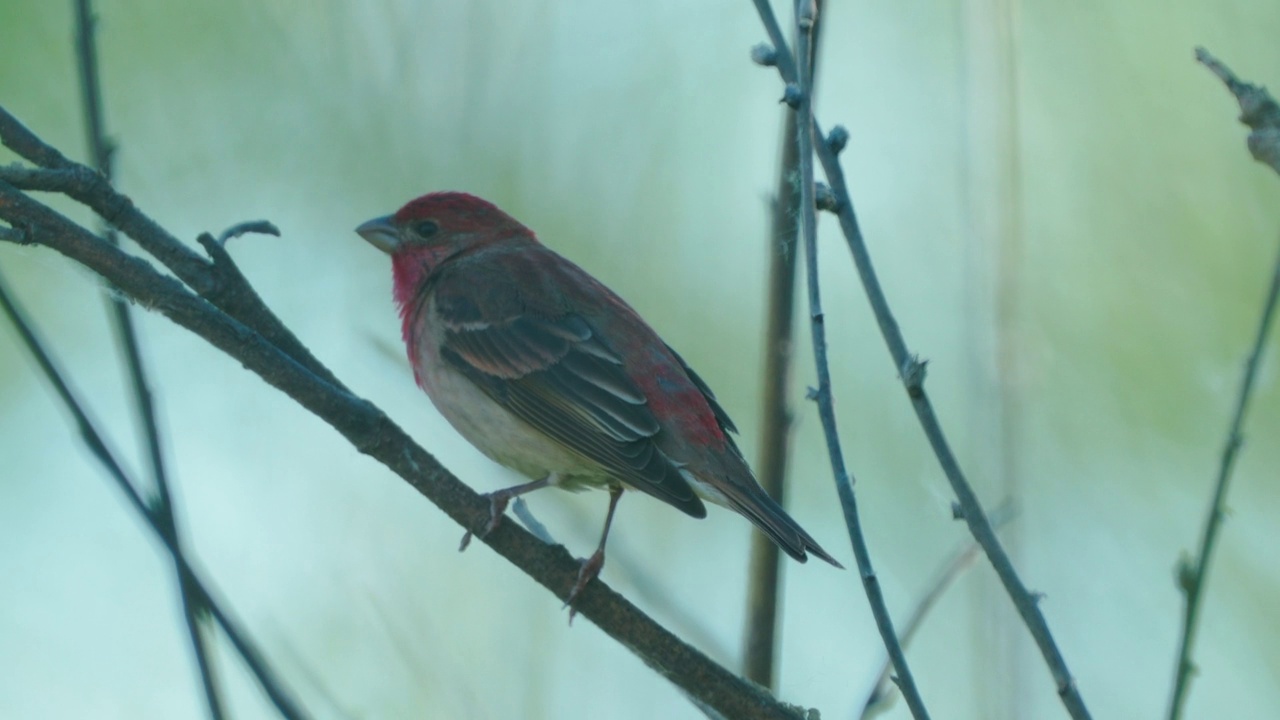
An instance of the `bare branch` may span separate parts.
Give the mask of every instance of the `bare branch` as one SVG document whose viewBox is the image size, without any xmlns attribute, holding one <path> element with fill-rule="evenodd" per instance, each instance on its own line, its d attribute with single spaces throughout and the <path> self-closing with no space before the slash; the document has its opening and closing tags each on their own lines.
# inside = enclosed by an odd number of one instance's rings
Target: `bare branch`
<svg viewBox="0 0 1280 720">
<path fill-rule="evenodd" d="M 943 563 L 926 592 L 918 599 L 902 627 L 901 640 L 904 647 L 908 647 L 930 612 L 947 592 L 979 556 L 982 548 L 974 541 L 970 540 Z M 892 664 L 886 656 L 876 681 L 863 706 L 860 719 L 864 720 L 878 715 L 889 707 L 896 684 L 891 674 Z M 997 530 L 1011 520 L 1015 514 L 1011 501 L 1007 500 L 991 513 L 992 521 Z"/>
<path fill-rule="evenodd" d="M 918 720 L 925 720 L 929 717 L 894 629 L 862 532 L 851 476 L 846 467 L 837 430 L 827 353 L 824 318 L 820 295 L 816 236 L 817 230 L 814 173 L 814 124 L 812 111 L 811 40 L 817 9 L 815 0 L 796 0 L 795 10 L 797 38 L 795 65 L 801 69 L 794 85 L 799 88 L 798 106 L 796 110 L 800 206 L 800 233 L 803 241 L 812 338 L 818 384 L 815 395 L 836 486 L 859 572 L 878 629 L 898 677 L 898 682 L 912 715 Z"/>
<path fill-rule="evenodd" d="M 121 343 L 135 405 L 144 434 L 153 485 L 156 489 L 155 512 L 162 528 L 171 541 L 174 554 L 174 569 L 179 583 L 184 620 L 199 674 L 209 716 L 214 720 L 221 720 L 225 714 L 203 619 L 208 611 L 188 574 L 183 572 L 181 535 L 174 512 L 153 398 L 129 308 L 117 294 L 108 294 L 112 318 Z M 89 0 L 76 0 L 77 54 L 86 130 L 94 166 L 109 181 L 112 174 L 112 160 L 116 147 L 106 136 L 99 79 L 95 29 L 96 21 Z M 103 226 L 103 234 L 108 243 L 118 245 L 116 234 L 109 226 Z"/>
<path fill-rule="evenodd" d="M 238 318 L 284 351 L 305 368 L 331 384 L 341 385 L 329 370 L 323 366 L 269 310 L 225 254 L 213 256 L 213 263 L 189 248 L 135 207 L 129 198 L 115 191 L 101 174 L 71 161 L 41 140 L 4 109 L 0 107 L 0 142 L 22 157 L 41 166 L 43 170 L 14 166 L 0 167 L 0 179 L 20 189 L 59 192 L 88 207 L 108 223 L 131 238 L 199 294 L 227 313 Z"/>
<path fill-rule="evenodd" d="M 221 627 L 279 713 L 288 720 L 302 720 L 309 717 L 276 678 L 262 654 L 253 644 L 238 622 L 216 602 L 205 584 L 190 565 L 173 532 L 172 526 L 160 511 L 142 497 L 137 482 L 130 478 L 108 447 L 105 438 L 92 422 L 35 333 L 21 310 L 11 298 L 5 285 L 0 278 L 0 304 L 65 406 L 72 414 L 85 444 L 125 496 L 131 506 L 171 555 L 185 593 L 190 592 L 194 601 L 193 605 L 210 614 Z M 0 182 L 0 192 L 7 190 Z"/>
<path fill-rule="evenodd" d="M 1243 442 L 1242 427 L 1261 358 L 1280 295 L 1280 257 L 1278 255 L 1264 302 L 1253 345 L 1247 357 L 1234 411 L 1222 452 L 1210 506 L 1206 517 L 1197 557 L 1194 561 L 1185 556 L 1178 562 L 1177 583 L 1186 596 L 1168 718 L 1175 720 L 1182 717 L 1191 680 L 1195 670 L 1192 654 L 1212 556 L 1225 514 L 1226 494 L 1238 452 Z M 1197 59 L 1217 75 L 1238 99 L 1242 109 L 1241 121 L 1255 130 L 1249 137 L 1249 148 L 1254 158 L 1280 172 L 1280 108 L 1265 89 L 1240 81 L 1228 68 L 1202 48 L 1196 48 Z"/>
<path fill-rule="evenodd" d="M 837 127 L 825 141 L 815 143 L 816 154 L 823 167 L 838 210 L 837 215 L 865 291 L 895 366 L 899 373 L 921 426 L 958 500 L 963 518 L 992 565 L 1041 652 L 1054 680 L 1058 694 L 1072 717 L 1079 720 L 1091 717 L 1039 607 L 1037 596 L 1026 588 L 994 531 L 972 487 L 959 467 L 923 386 L 923 364 L 909 351 L 880 285 L 860 231 L 837 151 L 847 137 L 847 131 Z M 796 64 L 785 49 L 787 45 L 767 0 L 753 0 L 771 41 L 777 50 L 775 67 L 789 88 L 797 81 Z M 816 118 L 812 124 L 813 137 L 824 138 Z"/>
</svg>

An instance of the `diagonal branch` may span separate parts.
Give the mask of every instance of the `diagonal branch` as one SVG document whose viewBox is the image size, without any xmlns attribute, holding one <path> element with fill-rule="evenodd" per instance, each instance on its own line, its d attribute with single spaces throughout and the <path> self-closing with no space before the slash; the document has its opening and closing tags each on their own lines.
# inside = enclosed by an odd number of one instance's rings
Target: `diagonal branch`
<svg viewBox="0 0 1280 720">
<path fill-rule="evenodd" d="M 56 149 L 46 144 L 6 110 L 0 106 L 0 143 L 40 167 L 36 169 L 14 166 L 0 166 L 0 179 L 20 189 L 61 193 L 91 209 L 109 224 L 132 239 L 204 298 L 223 311 L 237 318 L 285 352 L 309 371 L 331 384 L 342 387 L 339 382 L 265 305 L 223 253 L 207 260 L 181 242 L 136 207 L 128 197 L 117 192 L 101 174 L 68 159 Z"/>
<path fill-rule="evenodd" d="M 104 437 L 92 422 L 27 321 L 22 311 L 11 298 L 5 285 L 0 278 L 0 304 L 46 377 L 74 418 L 82 438 L 89 449 L 128 500 L 130 505 L 164 546 L 172 558 L 184 590 L 192 593 L 194 604 L 209 612 L 225 633 L 281 716 L 289 720 L 305 720 L 308 716 L 276 678 L 260 652 L 241 629 L 239 623 L 220 607 L 189 563 L 165 520 L 142 496 L 135 481 L 130 478 L 108 447 Z"/>
<path fill-rule="evenodd" d="M 224 312 L 206 299 L 192 294 L 174 279 L 158 273 L 150 263 L 112 247 L 8 183 L 13 168 L 0 168 L 0 218 L 21 232 L 22 240 L 50 247 L 108 279 L 125 294 L 204 338 L 335 428 L 361 452 L 382 462 L 465 528 L 480 530 L 489 522 L 489 503 L 452 475 L 376 407 L 319 374 L 248 325 L 247 320 L 261 322 L 263 318 Z M 574 601 L 581 613 L 700 704 L 732 718 L 802 718 L 805 711 L 779 702 L 761 688 L 739 678 L 666 630 L 605 584 L 595 580 Z M 482 541 L 563 600 L 577 580 L 579 564 L 563 547 L 545 545 L 505 517 Z M 142 218 L 129 201 L 104 184 L 85 198 L 90 208 L 125 206 Z M 0 109 L 0 139 L 5 139 L 16 121 Z M 135 221 L 124 226 L 135 233 L 153 232 L 152 227 Z M 201 258 L 196 274 L 213 272 Z M 157 225 L 153 228 L 163 238 L 171 237 Z M 227 307 L 243 310 L 239 302 L 227 302 Z M 200 287 L 208 287 L 203 278 L 192 277 Z"/>
<path fill-rule="evenodd" d="M 179 582 L 184 620 L 199 674 L 209 715 L 214 720 L 221 720 L 225 714 L 206 634 L 207 627 L 201 620 L 208 611 L 179 560 L 182 554 L 181 537 L 173 506 L 153 398 L 141 356 L 136 332 L 128 306 L 118 295 L 109 294 L 112 317 L 121 342 L 137 412 L 143 428 L 153 483 L 156 489 L 155 512 L 174 549 L 174 570 Z M 112 174 L 112 159 L 115 148 L 107 138 L 104 123 L 95 38 L 95 18 L 88 0 L 76 0 L 77 53 L 86 129 L 94 166 L 109 182 Z M 103 234 L 108 243 L 118 245 L 116 232 L 104 225 Z"/>
<path fill-rule="evenodd" d="M 930 612 L 966 570 L 970 567 L 982 551 L 975 541 L 970 540 L 949 557 L 941 566 L 927 590 L 915 603 L 902 626 L 901 639 L 904 648 L 910 644 Z M 864 704 L 858 720 L 868 720 L 887 710 L 894 696 L 890 673 L 892 669 L 891 661 L 886 657 L 876 681 Z M 997 529 L 1012 519 L 1015 513 L 1011 500 L 1007 500 L 991 513 L 992 520 Z"/>
<path fill-rule="evenodd" d="M 957 498 L 958 511 L 988 558 L 1045 659 L 1061 699 L 1070 715 L 1077 720 L 1091 717 L 1040 609 L 1037 596 L 1028 590 L 1018 575 L 973 490 L 960 468 L 924 388 L 925 364 L 909 351 L 878 280 L 858 224 L 837 153 L 847 139 L 847 132 L 837 127 L 826 141 L 815 143 L 815 151 L 827 177 L 831 192 L 830 207 L 837 215 L 865 291 L 882 334 L 920 424 Z M 786 50 L 787 45 L 777 21 L 767 0 L 753 0 L 775 51 L 776 66 L 784 82 L 793 86 L 797 81 L 796 64 Z M 814 137 L 824 138 L 816 118 L 812 125 Z"/>
<path fill-rule="evenodd" d="M 1238 452 L 1243 442 L 1242 427 L 1258 369 L 1280 295 L 1280 255 L 1275 264 L 1253 344 L 1247 359 L 1234 411 L 1222 452 L 1210 506 L 1205 522 L 1198 554 L 1194 562 L 1185 557 L 1179 563 L 1178 581 L 1186 597 L 1168 718 L 1175 720 L 1182 717 L 1190 684 L 1195 668 L 1192 655 L 1211 559 L 1225 514 L 1226 494 Z M 1201 47 L 1196 49 L 1196 58 L 1219 77 L 1238 100 L 1242 110 L 1240 121 L 1253 129 L 1247 145 L 1255 158 L 1280 173 L 1280 107 L 1265 89 L 1239 80 L 1227 67 Z"/>
</svg>

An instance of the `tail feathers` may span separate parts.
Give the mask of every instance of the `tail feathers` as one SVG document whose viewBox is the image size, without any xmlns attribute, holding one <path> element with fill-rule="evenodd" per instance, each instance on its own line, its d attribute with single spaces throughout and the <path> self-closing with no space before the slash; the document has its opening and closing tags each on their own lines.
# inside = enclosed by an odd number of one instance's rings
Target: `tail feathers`
<svg viewBox="0 0 1280 720">
<path fill-rule="evenodd" d="M 750 493 L 725 493 L 725 497 L 734 509 L 748 519 L 791 557 L 802 563 L 807 561 L 809 553 L 838 568 L 844 569 L 842 565 L 829 554 L 776 502 L 761 488 L 755 486 Z"/>
</svg>

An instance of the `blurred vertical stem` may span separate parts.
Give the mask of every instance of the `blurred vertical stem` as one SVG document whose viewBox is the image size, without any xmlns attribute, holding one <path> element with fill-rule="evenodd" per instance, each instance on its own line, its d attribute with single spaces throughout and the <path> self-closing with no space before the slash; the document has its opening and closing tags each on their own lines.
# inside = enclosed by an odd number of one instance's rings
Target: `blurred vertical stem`
<svg viewBox="0 0 1280 720">
<path fill-rule="evenodd" d="M 765 364 L 762 387 L 762 424 L 757 474 L 762 487 L 780 504 L 784 504 L 784 484 L 792 435 L 793 413 L 788 399 L 794 346 L 794 317 L 799 204 L 797 130 L 795 113 L 787 107 L 784 116 L 778 184 L 771 206 L 771 226 L 767 246 L 769 253 L 768 301 L 764 347 Z M 780 582 L 782 562 L 778 546 L 761 533 L 753 533 L 750 561 L 744 667 L 746 677 L 765 687 L 775 688 L 778 614 L 782 587 Z M 814 22 L 810 74 L 816 73 L 816 50 L 822 22 Z M 819 19 L 822 3 L 818 0 Z"/>
<path fill-rule="evenodd" d="M 1020 0 L 963 0 L 961 26 L 964 121 L 964 203 L 968 233 L 964 290 L 971 311 L 964 314 L 967 335 L 981 348 L 988 345 L 993 350 L 970 364 L 971 381 L 978 390 L 968 410 L 972 422 L 992 429 L 971 441 L 981 457 L 990 458 L 988 473 L 973 479 L 983 493 L 1015 499 L 1020 496 L 1023 438 L 1023 362 L 1021 340 L 1024 315 L 1024 247 L 1019 90 Z M 1004 681 L 980 685 L 975 694 L 983 717 L 1018 717 L 1026 714 L 1031 687 L 1027 682 L 1027 669 L 1033 667 L 1027 646 L 1018 641 L 1018 623 L 1001 599 L 1004 589 L 994 582 L 972 583 L 976 629 L 974 656 L 986 658 L 989 670 Z M 1021 528 L 1016 526 L 999 534 L 1012 560 L 1017 563 L 1023 545 Z"/>
<path fill-rule="evenodd" d="M 208 615 L 208 609 L 184 564 L 179 559 L 181 544 L 173 507 L 153 399 L 141 357 L 137 337 L 128 306 L 120 296 L 112 293 L 109 300 L 113 320 L 124 355 L 136 408 L 145 436 L 149 465 L 156 493 L 153 511 L 161 531 L 171 543 L 175 551 L 174 570 L 179 582 L 185 622 L 198 669 L 210 718 L 219 720 L 225 716 L 202 619 Z M 90 0 L 75 0 L 77 58 L 88 142 L 94 167 L 110 181 L 114 148 L 107 138 L 104 126 L 95 37 L 95 19 Z M 114 229 L 104 224 L 102 234 L 111 245 L 118 246 L 119 241 Z"/>
<path fill-rule="evenodd" d="M 1242 426 L 1280 294 L 1280 255 L 1275 263 L 1252 348 L 1246 360 L 1243 375 L 1232 418 L 1222 452 L 1211 503 L 1205 522 L 1198 555 L 1194 561 L 1185 556 L 1178 564 L 1178 582 L 1186 598 L 1168 718 L 1176 720 L 1182 717 L 1191 679 L 1195 670 L 1192 654 L 1211 558 L 1225 513 L 1225 498 L 1237 455 L 1243 441 Z M 1253 130 L 1246 142 L 1253 157 L 1280 173 L 1280 106 L 1263 87 L 1242 81 L 1225 65 L 1203 48 L 1196 48 L 1196 58 L 1220 79 L 1239 102 L 1241 109 L 1240 121 Z"/>
</svg>

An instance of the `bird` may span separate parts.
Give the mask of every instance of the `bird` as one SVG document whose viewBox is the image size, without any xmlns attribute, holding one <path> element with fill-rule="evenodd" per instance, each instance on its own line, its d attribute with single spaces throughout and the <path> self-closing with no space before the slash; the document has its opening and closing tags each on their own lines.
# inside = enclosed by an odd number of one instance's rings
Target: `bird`
<svg viewBox="0 0 1280 720">
<path fill-rule="evenodd" d="M 574 491 L 590 488 L 608 489 L 610 500 L 596 552 L 581 562 L 577 579 L 566 599 L 572 623 L 575 599 L 604 566 L 605 546 L 620 497 L 627 490 L 645 493 L 695 518 L 705 518 L 707 501 L 740 513 L 796 561 L 805 562 L 810 554 L 842 568 L 757 482 L 733 437 L 738 430 L 708 385 L 624 300 L 580 267 L 543 244 L 529 228 L 488 201 L 464 192 L 436 191 L 411 200 L 394 213 L 359 224 L 355 233 L 391 257 L 394 301 L 400 314 L 402 334 L 415 379 L 445 419 L 487 457 L 530 478 L 529 482 L 488 493 L 490 518 L 481 536 L 496 529 L 511 499 L 548 486 Z M 469 530 L 461 542 L 464 550 L 473 533 Z"/>
</svg>

